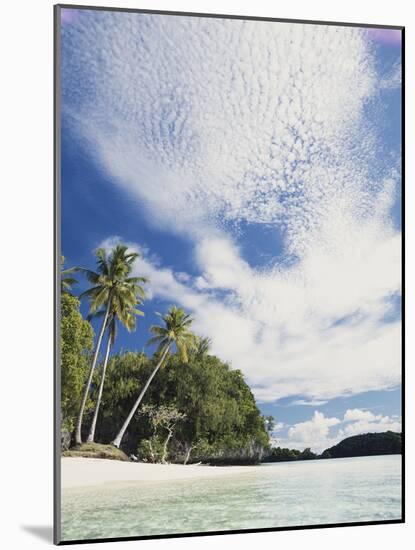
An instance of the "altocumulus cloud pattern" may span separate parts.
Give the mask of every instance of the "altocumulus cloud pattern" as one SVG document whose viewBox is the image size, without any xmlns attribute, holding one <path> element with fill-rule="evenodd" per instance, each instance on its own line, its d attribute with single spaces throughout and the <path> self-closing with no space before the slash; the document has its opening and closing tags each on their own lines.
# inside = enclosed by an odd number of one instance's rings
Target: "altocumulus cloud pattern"
<svg viewBox="0 0 415 550">
<path fill-rule="evenodd" d="M 326 399 L 371 390 L 391 389 L 400 383 L 400 322 L 396 303 L 400 293 L 400 231 L 391 214 L 399 185 L 400 143 L 386 154 L 376 109 L 382 95 L 400 87 L 400 66 L 392 66 L 388 74 L 379 74 L 374 47 L 377 33 L 357 28 L 181 17 L 71 10 L 71 17 L 63 15 L 62 95 L 64 120 L 94 154 L 97 161 L 119 188 L 139 199 L 140 215 L 145 211 L 149 222 L 165 231 L 184 236 L 192 241 L 199 276 L 175 272 L 154 261 L 138 242 L 129 244 L 145 253 L 136 270 L 151 277 L 153 295 L 179 303 L 194 312 L 199 332 L 213 338 L 214 352 L 243 370 L 260 401 L 302 394 L 306 399 Z M 280 236 L 283 249 L 265 267 L 251 266 L 238 247 L 238 234 L 246 224 L 265 226 Z M 110 246 L 117 238 L 110 236 L 104 244 Z"/>
</svg>

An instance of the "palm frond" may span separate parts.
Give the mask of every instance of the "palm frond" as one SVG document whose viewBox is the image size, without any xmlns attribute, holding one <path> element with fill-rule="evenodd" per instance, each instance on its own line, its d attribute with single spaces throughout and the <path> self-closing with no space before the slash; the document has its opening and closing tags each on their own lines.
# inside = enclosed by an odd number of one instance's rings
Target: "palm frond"
<svg viewBox="0 0 415 550">
<path fill-rule="evenodd" d="M 154 337 L 153 337 L 149 339 L 146 344 L 148 346 L 154 345 L 156 344 L 161 345 L 168 342 L 168 338 Z"/>
<path fill-rule="evenodd" d="M 95 287 L 90 287 L 90 288 L 82 292 L 79 296 L 79 298 L 88 297 L 86 298 L 91 298 L 97 294 L 101 289 L 101 286 L 93 286 Z"/>
<path fill-rule="evenodd" d="M 113 338 L 115 338 L 117 321 L 129 331 L 136 330 L 136 317 L 145 315 L 137 306 L 141 305 L 145 298 L 145 292 L 142 285 L 148 282 L 147 278 L 130 276 L 134 261 L 140 256 L 137 252 L 128 252 L 128 246 L 118 243 L 109 253 L 103 248 L 99 248 L 95 251 L 97 267 L 96 271 L 84 268 L 78 268 L 93 286 L 80 294 L 80 298 L 86 297 L 89 301 L 89 313 L 88 318 L 101 317 L 106 313 L 108 306 L 110 313 L 107 324 L 108 330 L 112 330 Z"/>
<path fill-rule="evenodd" d="M 60 274 L 61 282 L 61 292 L 69 291 L 73 285 L 78 283 L 77 279 L 70 276 L 78 270 L 78 267 L 64 268 L 65 257 L 61 254 L 61 270 Z"/>
<path fill-rule="evenodd" d="M 83 268 L 84 267 L 79 267 L 78 266 L 77 271 L 82 273 L 86 275 L 88 281 L 91 283 L 96 285 L 99 281 L 101 276 L 101 274 L 95 272 L 89 269 Z"/>
<path fill-rule="evenodd" d="M 175 306 L 171 306 L 165 315 L 158 314 L 163 321 L 164 326 L 154 325 L 150 327 L 150 331 L 154 336 L 148 340 L 148 345 L 159 344 L 159 349 L 162 344 L 170 344 L 174 343 L 178 351 L 181 358 L 184 362 L 188 362 L 188 350 L 194 347 L 195 343 L 195 338 L 190 329 L 191 324 L 193 320 L 190 315 L 186 314 L 184 310 Z"/>
<path fill-rule="evenodd" d="M 71 289 L 71 288 L 73 285 L 78 283 L 78 280 L 72 277 L 62 277 L 61 280 L 61 288 L 67 290 Z"/>
</svg>

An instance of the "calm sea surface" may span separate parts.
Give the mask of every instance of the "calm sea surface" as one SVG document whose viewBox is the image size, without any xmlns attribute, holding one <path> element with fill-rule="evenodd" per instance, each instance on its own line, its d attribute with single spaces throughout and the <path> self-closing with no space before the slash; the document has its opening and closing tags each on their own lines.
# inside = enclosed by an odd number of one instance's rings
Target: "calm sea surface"
<svg viewBox="0 0 415 550">
<path fill-rule="evenodd" d="M 265 464 L 251 472 L 213 478 L 193 479 L 165 482 L 141 482 L 109 484 L 95 487 L 64 489 L 62 497 L 62 540 L 136 536 L 207 531 L 262 528 L 397 519 L 401 519 L 401 456 L 384 456 L 310 461 L 306 462 Z"/>
</svg>

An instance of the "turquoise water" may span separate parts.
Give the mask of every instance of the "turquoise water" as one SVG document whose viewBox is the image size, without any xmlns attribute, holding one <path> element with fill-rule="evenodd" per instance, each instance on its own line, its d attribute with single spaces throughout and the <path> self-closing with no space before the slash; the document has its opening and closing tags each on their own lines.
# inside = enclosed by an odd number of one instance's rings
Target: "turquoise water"
<svg viewBox="0 0 415 550">
<path fill-rule="evenodd" d="M 384 456 L 325 460 L 291 463 L 266 464 L 242 474 L 234 474 L 213 478 L 191 479 L 168 482 L 143 482 L 108 484 L 95 487 L 65 489 L 62 494 L 62 540 L 68 540 L 230 530 L 400 519 L 401 515 L 401 456 Z"/>
</svg>

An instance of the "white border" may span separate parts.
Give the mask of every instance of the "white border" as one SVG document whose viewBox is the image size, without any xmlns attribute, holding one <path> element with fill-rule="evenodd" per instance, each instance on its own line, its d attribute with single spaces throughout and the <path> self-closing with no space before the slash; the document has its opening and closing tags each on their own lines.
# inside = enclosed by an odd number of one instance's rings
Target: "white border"
<svg viewBox="0 0 415 550">
<path fill-rule="evenodd" d="M 0 417 L 2 433 L 1 471 L 2 477 L 2 542 L 7 549 L 35 548 L 49 543 L 43 538 L 52 524 L 52 372 L 53 312 L 52 293 L 53 207 L 52 188 L 53 116 L 52 40 L 53 2 L 49 0 L 22 0 L 3 4 L 2 9 L 0 40 L 2 86 L 1 113 L 3 144 L 0 213 L 2 243 L 1 280 L 3 313 L 1 317 L 2 341 Z M 406 549 L 415 537 L 415 499 L 411 460 L 414 453 L 414 407 L 412 401 L 414 350 L 411 337 L 415 319 L 415 295 L 410 287 L 415 275 L 414 244 L 415 221 L 411 218 L 411 206 L 415 204 L 413 180 L 414 168 L 410 153 L 415 149 L 413 124 L 407 124 L 407 163 L 406 186 L 407 229 L 407 410 L 407 525 L 362 527 L 194 538 L 114 543 L 106 543 L 105 549 L 138 545 L 142 549 L 157 549 L 248 548 L 255 545 L 314 549 L 318 550 L 375 547 L 379 550 L 395 547 Z M 415 22 L 410 3 L 403 0 L 368 2 L 349 0 L 345 2 L 294 0 L 287 2 L 212 0 L 160 0 L 79 2 L 79 4 L 116 5 L 122 7 L 251 15 L 274 17 L 405 25 L 407 42 L 407 121 L 415 120 L 413 103 L 415 70 L 413 59 Z"/>
</svg>

